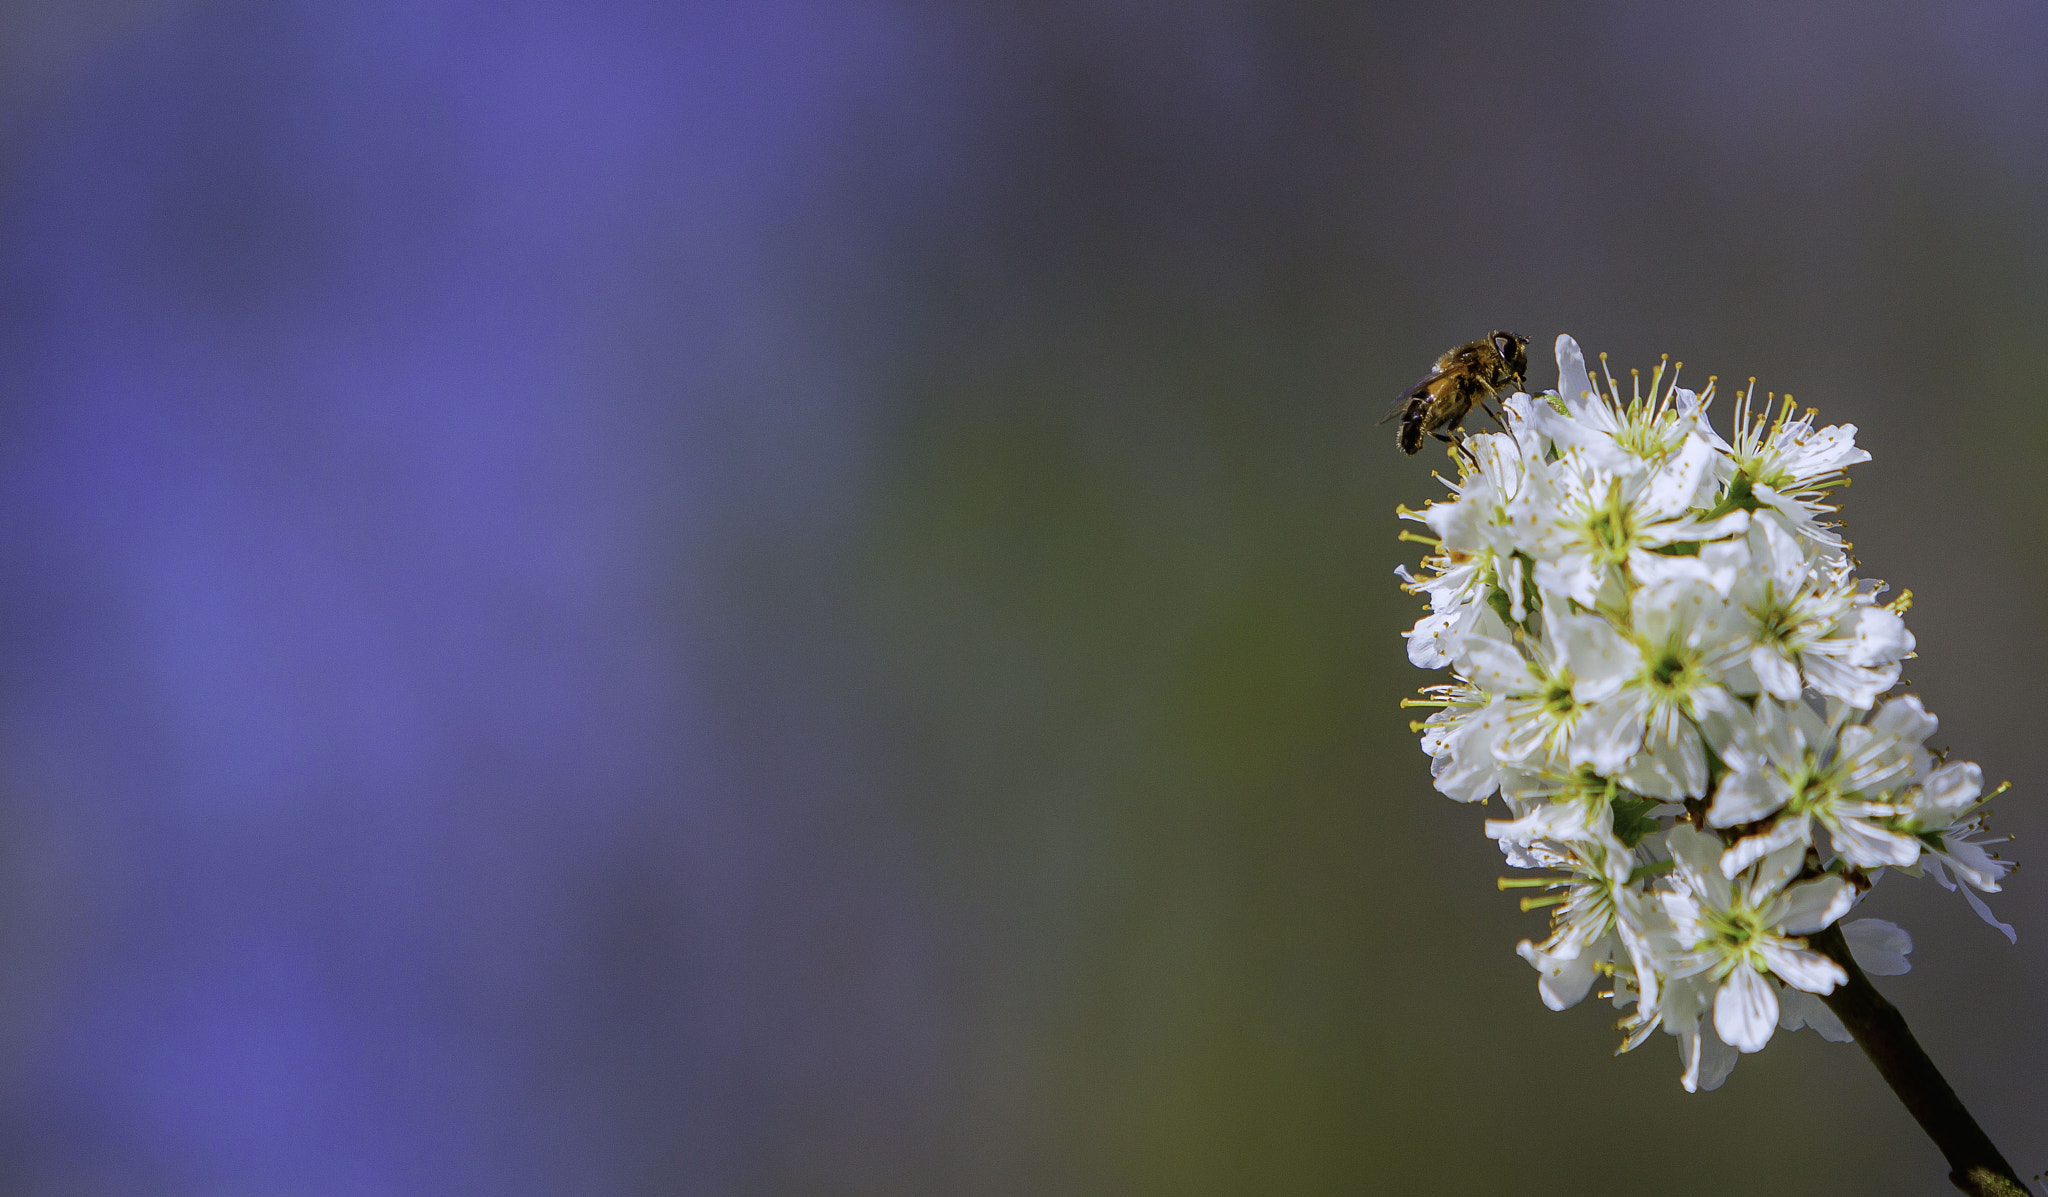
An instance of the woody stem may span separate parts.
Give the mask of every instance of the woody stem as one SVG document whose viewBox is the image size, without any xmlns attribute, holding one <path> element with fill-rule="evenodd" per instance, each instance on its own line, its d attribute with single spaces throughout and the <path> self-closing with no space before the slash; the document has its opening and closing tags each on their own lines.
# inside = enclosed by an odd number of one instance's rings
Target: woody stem
<svg viewBox="0 0 2048 1197">
<path fill-rule="evenodd" d="M 1926 1133 L 1945 1156 L 1951 1168 L 1950 1179 L 1957 1189 L 1974 1197 L 2030 1197 L 2030 1193 L 1969 1112 L 1914 1037 L 1900 1012 L 1875 989 L 1853 958 L 1838 925 L 1808 937 L 1809 945 L 1842 966 L 1849 979 L 1823 998 Z"/>
</svg>

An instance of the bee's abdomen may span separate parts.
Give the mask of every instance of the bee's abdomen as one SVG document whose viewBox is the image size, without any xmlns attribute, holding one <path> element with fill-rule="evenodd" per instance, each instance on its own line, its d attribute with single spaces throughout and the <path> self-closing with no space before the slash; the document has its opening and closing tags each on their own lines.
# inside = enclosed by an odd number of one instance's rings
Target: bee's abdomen
<svg viewBox="0 0 2048 1197">
<path fill-rule="evenodd" d="M 1412 456 L 1419 452 L 1426 431 L 1422 414 L 1422 403 L 1412 400 L 1403 415 L 1397 438 L 1399 446 L 1404 453 Z"/>
<path fill-rule="evenodd" d="M 1480 389 L 1470 378 L 1457 374 L 1447 374 L 1434 377 L 1410 393 L 1403 411 L 1398 443 L 1404 453 L 1413 455 L 1419 452 L 1424 436 L 1444 428 L 1456 428 L 1469 410 Z"/>
</svg>

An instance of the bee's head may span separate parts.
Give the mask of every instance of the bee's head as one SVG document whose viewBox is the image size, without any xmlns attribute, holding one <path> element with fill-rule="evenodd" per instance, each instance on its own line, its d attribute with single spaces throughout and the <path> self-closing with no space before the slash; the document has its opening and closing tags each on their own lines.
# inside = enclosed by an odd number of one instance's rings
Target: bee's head
<svg viewBox="0 0 2048 1197">
<path fill-rule="evenodd" d="M 1490 339 L 1497 352 L 1518 380 L 1526 378 L 1528 338 L 1516 333 L 1497 330 L 1491 334 Z"/>
</svg>

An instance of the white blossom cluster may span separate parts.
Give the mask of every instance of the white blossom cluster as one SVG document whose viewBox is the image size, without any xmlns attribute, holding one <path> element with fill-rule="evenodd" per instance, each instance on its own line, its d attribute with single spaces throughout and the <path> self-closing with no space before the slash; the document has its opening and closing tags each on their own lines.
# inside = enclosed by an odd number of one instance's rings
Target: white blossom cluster
<svg viewBox="0 0 2048 1197">
<path fill-rule="evenodd" d="M 2007 935 L 1975 891 L 1996 892 L 2011 866 L 1989 852 L 1980 768 L 1928 750 L 1936 722 L 1914 695 L 1893 693 L 1915 643 L 1902 618 L 1910 596 L 1881 605 L 1882 584 L 1858 578 L 1827 501 L 1849 465 L 1868 460 L 1851 425 L 1818 427 L 1787 400 L 1753 413 L 1754 384 L 1737 400 L 1731 441 L 1708 424 L 1713 384 L 1697 395 L 1657 369 L 1646 388 L 1594 387 L 1576 342 L 1558 337 L 1559 389 L 1505 400 L 1505 431 L 1465 437 L 1452 497 L 1401 515 L 1430 529 L 1403 537 L 1431 546 L 1420 573 L 1396 572 L 1431 608 L 1406 636 L 1416 666 L 1453 672 L 1412 704 L 1439 708 L 1417 725 L 1439 791 L 1463 803 L 1500 796 L 1512 817 L 1485 824 L 1512 866 L 1541 872 L 1500 882 L 1545 891 L 1522 905 L 1553 908 L 1549 938 L 1519 945 L 1551 1009 L 1572 1007 L 1606 976 L 1629 1050 L 1660 1028 L 1679 1039 L 1686 1089 L 1718 1087 L 1740 1053 L 1761 1050 L 1778 1027 L 1849 1037 L 1819 998 L 1847 979 L 1842 967 L 1801 938 L 1841 920 L 1887 869 L 1932 876 Z M 1903 973 L 1912 941 L 1894 924 L 1862 919 L 1842 926 L 1857 961 L 1869 973 Z"/>
</svg>

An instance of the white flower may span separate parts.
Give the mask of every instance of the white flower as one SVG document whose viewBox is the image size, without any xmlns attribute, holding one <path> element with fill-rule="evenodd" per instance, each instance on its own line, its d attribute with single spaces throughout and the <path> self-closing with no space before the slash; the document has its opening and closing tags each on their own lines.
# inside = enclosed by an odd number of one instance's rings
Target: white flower
<svg viewBox="0 0 2048 1197">
<path fill-rule="evenodd" d="M 1925 746 L 1937 723 L 1913 695 L 1886 698 L 1916 646 L 1898 604 L 1878 605 L 1882 584 L 1859 578 L 1826 502 L 1848 466 L 1868 459 L 1850 425 L 1821 427 L 1791 406 L 1752 417 L 1753 386 L 1738 399 L 1731 438 L 1710 427 L 1713 380 L 1697 395 L 1660 367 L 1625 393 L 1602 364 L 1604 389 L 1593 382 L 1576 341 L 1559 336 L 1557 391 L 1505 397 L 1503 431 L 1464 437 L 1450 497 L 1401 515 L 1430 529 L 1402 536 L 1431 546 L 1418 573 L 1395 572 L 1430 608 L 1405 635 L 1413 664 L 1453 672 L 1416 704 L 1437 709 L 1416 725 L 1438 790 L 1463 803 L 1501 795 L 1509 816 L 1485 823 L 1509 864 L 1545 873 L 1501 885 L 1544 888 L 1525 908 L 1554 907 L 1549 936 L 1517 949 L 1538 971 L 1542 1000 L 1556 1010 L 1578 1004 L 1604 974 L 1630 1050 L 1659 1027 L 1678 1038 L 1686 1089 L 1712 1089 L 1778 1028 L 1847 1037 L 1820 997 L 1845 979 L 1843 968 L 1800 938 L 1833 923 L 1888 869 L 1932 875 L 2010 937 L 1978 895 L 1997 891 L 2012 866 L 1992 853 L 1979 769 L 1965 762 L 1938 762 Z M 1861 919 L 1842 928 L 1851 953 L 1874 976 L 1904 972 L 1911 939 L 1889 923 Z"/>
<path fill-rule="evenodd" d="M 1721 868 L 1728 877 L 1788 845 L 1812 843 L 1814 823 L 1827 828 L 1835 850 L 1858 868 L 1913 865 L 1922 847 L 1913 836 L 1891 829 L 1890 820 L 1908 810 L 1889 793 L 1908 784 L 1925 768 L 1928 757 L 1922 743 L 1936 723 L 1912 695 L 1890 700 L 1864 724 L 1827 723 L 1805 703 L 1784 704 L 1764 695 L 1755 701 L 1755 716 L 1762 752 L 1731 750 L 1727 755 L 1730 771 L 1716 791 L 1707 819 L 1716 828 L 1734 828 L 1771 818 L 1769 825 L 1736 843 L 1723 855 Z"/>
<path fill-rule="evenodd" d="M 1645 395 L 1638 378 L 1632 383 L 1630 399 L 1624 400 L 1612 376 L 1607 376 L 1605 392 L 1589 376 L 1581 349 L 1572 337 L 1560 334 L 1554 347 L 1560 375 L 1555 404 L 1540 406 L 1525 417 L 1542 444 L 1562 450 L 1577 449 L 1598 460 L 1614 464 L 1630 456 L 1645 462 L 1663 461 L 1689 437 L 1699 437 L 1712 446 L 1722 443 L 1705 421 L 1705 403 L 1692 391 L 1676 386 L 1677 370 L 1667 382 L 1661 363 L 1654 372 Z M 1700 507 L 1712 489 L 1696 490 L 1691 505 Z M 1702 478 L 1702 487 L 1711 487 L 1712 477 Z"/>
<path fill-rule="evenodd" d="M 1721 744 L 1739 733 L 1747 713 L 1726 687 L 1727 672 L 1746 655 L 1747 644 L 1731 607 L 1704 581 L 1681 579 L 1636 590 L 1630 609 L 1633 637 L 1628 678 L 1613 698 L 1597 705 L 1585 718 L 1584 736 L 1590 758 L 1604 772 L 1618 774 L 1639 792 L 1670 800 L 1703 795 L 1708 779 L 1703 730 Z M 1575 673 L 1580 667 L 1577 655 L 1571 657 Z"/>
<path fill-rule="evenodd" d="M 1511 863 L 1524 868 L 1543 867 L 1525 857 L 1527 848 L 1539 842 L 1615 841 L 1630 849 L 1661 828 L 1655 814 L 1667 808 L 1661 802 L 1633 793 L 1614 779 L 1601 776 L 1589 766 L 1566 772 L 1547 767 L 1532 770 L 1514 767 L 1502 770 L 1501 792 L 1516 817 L 1511 820 L 1489 820 L 1485 825 L 1486 834 L 1498 841 Z"/>
<path fill-rule="evenodd" d="M 1628 642 L 1606 622 L 1594 616 L 1558 614 L 1559 603 L 1545 607 L 1541 614 L 1545 636 L 1539 639 L 1522 638 L 1520 647 L 1508 640 L 1469 634 L 1461 640 L 1456 661 L 1460 674 L 1502 703 L 1507 730 L 1493 746 L 1500 761 L 1515 763 L 1531 759 L 1563 761 L 1573 767 L 1595 762 L 1595 748 L 1579 733 L 1590 706 L 1614 695 L 1624 683 Z"/>
<path fill-rule="evenodd" d="M 1752 416 L 1754 382 L 1735 402 L 1733 442 L 1719 442 L 1731 501 L 1746 506 L 1768 507 L 1779 512 L 1798 533 L 1832 549 L 1841 546 L 1841 540 L 1816 517 L 1836 510 L 1824 502 L 1830 490 L 1843 482 L 1843 471 L 1850 465 L 1870 460 L 1869 453 L 1854 446 L 1855 425 L 1830 426 L 1815 430 L 1812 409 L 1794 418 L 1795 404 L 1788 394 L 1774 420 L 1767 403 L 1763 413 Z"/>
<path fill-rule="evenodd" d="M 1634 457 L 1601 458 L 1571 448 L 1552 468 L 1555 487 L 1517 501 L 1513 513 L 1534 532 L 1529 551 L 1535 560 L 1534 579 L 1543 590 L 1563 594 L 1586 608 L 1595 606 L 1616 587 L 1692 577 L 1730 582 L 1734 572 L 1722 563 L 1701 560 L 1700 555 L 1665 551 L 1736 535 L 1746 528 L 1750 514 L 1736 510 L 1703 522 L 1689 505 L 1708 469 L 1714 452 L 1704 439 L 1688 436 L 1666 457 L 1651 463 Z"/>
<path fill-rule="evenodd" d="M 1434 705 L 1441 708 L 1417 725 L 1422 732 L 1422 747 L 1432 758 L 1432 775 L 1438 790 L 1460 802 L 1483 801 L 1498 789 L 1501 769 L 1492 749 L 1506 730 L 1504 704 L 1488 701 L 1484 694 L 1469 686 L 1453 683 L 1430 688 L 1420 705 Z"/>
<path fill-rule="evenodd" d="M 1455 496 L 1451 501 L 1432 503 L 1422 513 L 1401 509 L 1402 517 L 1428 525 L 1433 535 L 1435 551 L 1424 563 L 1430 574 L 1422 580 L 1411 580 L 1409 589 L 1429 594 L 1432 611 L 1441 614 L 1480 603 L 1492 587 L 1504 581 L 1505 566 L 1515 549 L 1508 507 L 1530 484 L 1529 472 L 1515 441 L 1500 435 L 1481 434 L 1466 438 L 1467 467 L 1459 480 L 1450 484 Z M 1534 480 L 1540 483 L 1543 476 L 1539 467 Z"/>
<path fill-rule="evenodd" d="M 1714 1027 L 1722 1041 L 1746 1054 L 1763 1048 L 1779 1021 L 1778 1001 L 1768 976 L 1808 993 L 1825 994 L 1848 978 L 1839 965 L 1792 937 L 1820 930 L 1844 914 L 1854 900 L 1854 887 L 1837 875 L 1787 885 L 1800 869 L 1806 849 L 1798 844 L 1770 855 L 1732 882 L 1719 868 L 1723 845 L 1715 836 L 1682 825 L 1669 832 L 1667 841 L 1677 865 L 1678 888 L 1661 896 L 1681 947 L 1693 955 L 1696 972 L 1718 985 L 1714 999 Z"/>
<path fill-rule="evenodd" d="M 1751 521 L 1747 538 L 1750 567 L 1739 573 L 1730 598 L 1746 619 L 1753 644 L 1746 660 L 1763 691 L 1784 702 L 1796 702 L 1807 686 L 1865 710 L 1900 678 L 1900 661 L 1913 652 L 1914 640 L 1897 613 L 1875 605 L 1872 596 L 1858 593 L 1845 558 L 1816 556 L 1792 533 L 1777 513 L 1766 513 Z"/>
<path fill-rule="evenodd" d="M 1611 839 L 1593 836 L 1567 843 L 1539 840 L 1530 845 L 1535 866 L 1563 871 L 1558 877 L 1501 880 L 1501 888 L 1541 887 L 1557 892 L 1523 901 L 1523 910 L 1554 905 L 1552 935 L 1539 945 L 1524 939 L 1516 951 L 1539 971 L 1539 994 L 1550 1009 L 1563 1011 L 1583 999 L 1599 972 L 1614 971 L 1617 959 L 1626 969 L 1629 978 L 1654 1006 L 1658 981 L 1656 938 L 1669 939 L 1668 924 L 1635 884 L 1637 861 L 1633 853 Z"/>
<path fill-rule="evenodd" d="M 1999 892 L 2001 880 L 2014 866 L 1987 850 L 2005 838 L 1989 836 L 1984 827 L 1985 812 L 1979 799 L 1982 789 L 1982 771 L 1972 762 L 1951 762 L 1933 770 L 1907 800 L 1907 814 L 1896 823 L 1901 831 L 1912 836 L 1924 847 L 1926 867 L 1939 884 L 1952 891 L 1959 889 L 1980 918 L 2016 943 L 2016 930 L 1995 918 L 1988 907 L 1973 891 Z"/>
</svg>

